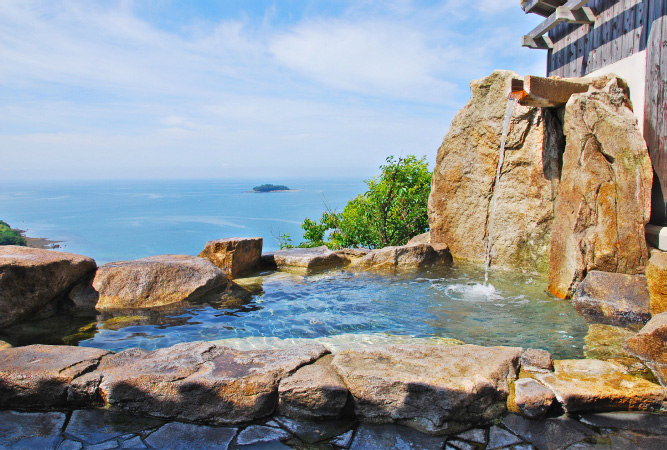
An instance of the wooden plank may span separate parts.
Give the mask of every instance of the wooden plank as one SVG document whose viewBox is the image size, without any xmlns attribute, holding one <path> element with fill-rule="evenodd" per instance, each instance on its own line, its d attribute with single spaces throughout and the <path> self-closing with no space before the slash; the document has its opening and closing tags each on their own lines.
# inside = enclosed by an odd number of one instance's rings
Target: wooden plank
<svg viewBox="0 0 667 450">
<path fill-rule="evenodd" d="M 637 5 L 635 16 L 635 22 L 634 41 L 633 54 L 645 50 L 647 42 L 647 15 L 649 10 L 648 5 L 649 1 L 640 1 Z"/>
<path fill-rule="evenodd" d="M 633 54 L 634 44 L 635 8 L 638 0 L 623 0 L 622 27 L 623 25 L 622 34 L 621 59 L 623 59 Z"/>
<path fill-rule="evenodd" d="M 623 32 L 622 28 L 623 20 L 622 10 L 623 6 L 623 2 L 619 0 L 613 5 L 612 12 L 612 17 L 610 25 L 610 63 L 614 63 L 622 59 L 622 48 Z"/>
<path fill-rule="evenodd" d="M 658 84 L 656 104 L 657 114 L 655 129 L 654 146 L 656 147 L 652 154 L 660 155 L 659 176 L 661 183 L 663 193 L 667 193 L 667 66 L 667 0 L 663 0 L 662 15 L 659 20 L 661 23 L 661 35 L 659 43 L 660 55 L 660 60 L 657 72 Z M 654 26 L 658 26 L 657 22 Z"/>
<path fill-rule="evenodd" d="M 663 194 L 667 192 L 667 159 L 660 144 L 658 125 L 659 110 L 661 106 L 658 101 L 664 102 L 664 89 L 662 89 L 663 98 L 659 100 L 659 87 L 662 83 L 661 71 L 663 12 L 663 0 L 649 0 L 649 5 L 646 25 L 647 29 L 647 60 L 644 119 L 644 137 L 647 143 L 652 163 L 660 181 Z"/>
</svg>

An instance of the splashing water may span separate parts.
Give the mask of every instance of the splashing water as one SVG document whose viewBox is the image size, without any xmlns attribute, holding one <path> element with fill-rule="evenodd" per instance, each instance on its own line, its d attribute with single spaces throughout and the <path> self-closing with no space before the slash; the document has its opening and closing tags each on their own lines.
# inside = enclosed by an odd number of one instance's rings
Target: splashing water
<svg viewBox="0 0 667 450">
<path fill-rule="evenodd" d="M 523 90 L 518 92 L 511 92 L 508 97 L 508 101 L 505 113 L 497 169 L 493 188 L 493 192 L 491 202 L 491 208 L 489 220 L 485 264 L 485 275 L 484 286 L 488 285 L 488 281 L 491 258 L 491 251 L 493 240 L 493 228 L 497 202 L 497 195 L 502 166 L 504 162 L 505 147 L 511 121 L 513 115 L 516 107 L 521 98 L 525 95 Z"/>
</svg>

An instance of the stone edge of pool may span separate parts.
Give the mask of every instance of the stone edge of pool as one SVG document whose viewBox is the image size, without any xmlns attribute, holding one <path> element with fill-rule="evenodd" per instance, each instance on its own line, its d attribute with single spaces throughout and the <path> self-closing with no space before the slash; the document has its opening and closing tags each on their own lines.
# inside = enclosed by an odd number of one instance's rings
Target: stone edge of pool
<svg viewBox="0 0 667 450">
<path fill-rule="evenodd" d="M 131 349 L 116 353 L 93 348 L 37 345 L 0 350 L 0 408 L 25 410 L 72 409 L 104 407 L 112 411 L 211 425 L 235 425 L 252 423 L 278 414 L 297 420 L 356 420 L 362 423 L 404 425 L 428 434 L 443 435 L 492 424 L 512 411 L 532 420 L 572 413 L 591 413 L 613 411 L 667 412 L 667 389 L 644 379 L 628 374 L 623 367 L 612 362 L 596 360 L 552 360 L 547 351 L 512 347 L 495 347 L 404 344 L 380 345 L 332 353 L 319 343 L 307 344 L 276 350 L 241 351 L 207 342 L 192 342 L 152 351 Z"/>
</svg>

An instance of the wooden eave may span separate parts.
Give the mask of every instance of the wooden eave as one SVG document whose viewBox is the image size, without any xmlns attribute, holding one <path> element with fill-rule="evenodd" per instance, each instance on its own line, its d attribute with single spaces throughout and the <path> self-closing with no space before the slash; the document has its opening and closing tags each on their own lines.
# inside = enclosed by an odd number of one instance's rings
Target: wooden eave
<svg viewBox="0 0 667 450">
<path fill-rule="evenodd" d="M 542 15 L 549 13 L 545 20 L 528 34 L 522 37 L 522 46 L 531 48 L 546 49 L 551 49 L 553 45 L 547 34 L 552 29 L 562 22 L 583 24 L 595 22 L 595 14 L 591 8 L 585 6 L 589 0 L 569 0 L 565 2 L 558 0 L 526 0 L 521 3 L 522 8 L 528 13 L 536 13 Z"/>
</svg>

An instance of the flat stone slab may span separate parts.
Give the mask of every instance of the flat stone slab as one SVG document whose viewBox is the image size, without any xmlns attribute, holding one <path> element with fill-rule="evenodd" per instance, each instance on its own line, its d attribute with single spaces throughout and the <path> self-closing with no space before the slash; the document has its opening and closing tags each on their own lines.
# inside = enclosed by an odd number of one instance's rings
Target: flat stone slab
<svg viewBox="0 0 667 450">
<path fill-rule="evenodd" d="M 96 368 L 104 356 L 112 353 L 108 351 L 84 347 L 36 345 L 17 347 L 0 351 L 0 406 L 25 408 L 30 407 L 53 407 L 69 405 L 92 405 L 96 400 L 96 389 L 100 379 L 83 375 Z"/>
<path fill-rule="evenodd" d="M 650 299 L 646 275 L 628 275 L 620 273 L 612 273 L 597 271 L 589 271 L 577 289 L 572 301 L 578 312 L 598 322 L 621 325 L 628 323 L 647 323 L 651 316 L 650 307 Z"/>
<path fill-rule="evenodd" d="M 564 449 L 571 445 L 582 441 L 588 437 L 596 434 L 594 432 L 574 419 L 565 417 L 541 420 L 537 421 L 527 419 L 515 414 L 510 414 L 503 419 L 502 424 L 515 434 L 534 445 L 539 450 L 551 450 Z"/>
<path fill-rule="evenodd" d="M 330 364 L 314 364 L 300 368 L 297 372 L 281 381 L 279 388 L 279 407 L 280 413 L 297 419 L 315 420 L 334 419 L 341 416 L 348 398 L 348 389 Z"/>
<path fill-rule="evenodd" d="M 115 413 L 111 411 L 101 410 L 77 410 L 73 412 L 66 429 L 67 434 L 75 438 L 88 444 L 98 444 L 113 439 L 122 437 L 128 434 L 134 434 L 140 431 L 155 429 L 165 424 L 163 421 L 148 417 Z"/>
<path fill-rule="evenodd" d="M 518 363 L 523 349 L 508 347 L 483 347 L 471 345 L 450 346 L 400 345 L 387 345 L 347 351 L 335 355 L 332 364 L 347 386 L 353 397 L 355 414 L 361 419 L 378 423 L 401 423 L 426 432 L 443 434 L 461 431 L 473 423 L 486 423 L 501 416 L 506 411 L 506 400 L 509 393 L 508 379 L 515 379 Z"/>
<path fill-rule="evenodd" d="M 127 350 L 104 359 L 98 370 L 104 375 L 99 390 L 111 409 L 155 416 L 216 424 L 232 424 L 251 421 L 270 415 L 275 409 L 278 399 L 278 386 L 281 379 L 326 354 L 327 350 L 319 344 L 306 345 L 279 350 L 240 351 L 203 342 L 192 342 L 150 352 L 137 349 Z"/>
<path fill-rule="evenodd" d="M 267 266 L 276 268 L 280 270 L 293 271 L 301 273 L 313 273 L 329 269 L 345 267 L 349 262 L 349 259 L 330 250 L 325 246 L 311 248 L 298 248 L 281 250 L 274 252 L 264 253 L 262 256 L 262 263 Z"/>
<path fill-rule="evenodd" d="M 145 440 L 147 444 L 154 448 L 164 450 L 228 450 L 229 445 L 237 433 L 237 429 L 233 428 L 222 428 L 173 422 L 165 425 L 147 437 Z"/>
<path fill-rule="evenodd" d="M 653 434 L 667 435 L 667 415 L 644 412 L 610 412 L 606 413 L 581 415 L 581 421 L 586 424 L 599 428 L 612 428 L 629 430 Z"/>
<path fill-rule="evenodd" d="M 167 305 L 199 297 L 212 289 L 224 287 L 227 283 L 227 278 L 222 270 L 206 259 L 187 255 L 159 255 L 132 261 L 112 262 L 99 267 L 92 285 L 99 293 L 99 299 L 96 308 L 100 310 L 108 309 L 143 308 Z"/>
<path fill-rule="evenodd" d="M 62 441 L 61 432 L 66 420 L 66 415 L 60 412 L 36 413 L 28 412 L 0 411 L 0 448 L 13 449 L 45 449 L 54 448 Z"/>
<path fill-rule="evenodd" d="M 409 269 L 448 265 L 452 263 L 453 259 L 448 247 L 443 244 L 435 244 L 418 243 L 401 246 L 392 246 L 372 251 L 356 263 L 358 267 L 365 268 L 393 269 L 402 268 Z"/>
<path fill-rule="evenodd" d="M 445 436 L 431 436 L 425 435 L 407 427 L 392 425 L 363 425 L 359 426 L 349 450 L 374 450 L 383 449 L 428 450 L 441 450 L 446 440 Z"/>
<path fill-rule="evenodd" d="M 36 313 L 50 302 L 65 293 L 81 279 L 94 271 L 97 265 L 93 259 L 80 255 L 62 252 L 7 245 L 0 247 L 0 328 L 5 327 L 24 319 Z"/>
<path fill-rule="evenodd" d="M 262 443 L 278 442 L 288 440 L 291 436 L 291 434 L 281 429 L 266 426 L 252 425 L 240 432 L 237 438 L 237 445 L 248 445 Z"/>
<path fill-rule="evenodd" d="M 560 403 L 567 412 L 587 411 L 638 410 L 659 410 L 667 398 L 667 390 L 658 385 L 641 378 L 628 375 L 620 365 L 598 360 L 561 360 L 555 362 L 555 372 L 547 374 L 534 374 L 534 378 L 552 390 Z"/>
<path fill-rule="evenodd" d="M 312 421 L 296 420 L 282 416 L 278 416 L 274 419 L 283 427 L 303 441 L 309 444 L 313 444 L 339 435 L 346 432 L 354 425 L 354 421 L 348 420 L 338 420 Z"/>
<path fill-rule="evenodd" d="M 244 238 L 238 238 L 234 237 L 215 240 L 207 242 L 199 257 L 205 258 L 209 260 L 224 271 L 228 278 L 233 279 L 238 278 L 258 268 L 262 254 L 263 240 L 261 237 Z"/>
</svg>

